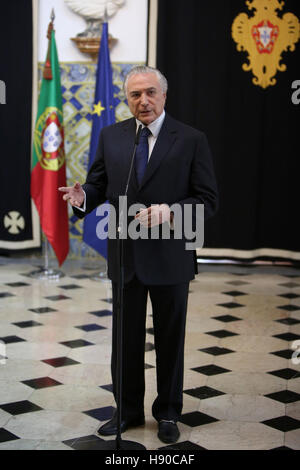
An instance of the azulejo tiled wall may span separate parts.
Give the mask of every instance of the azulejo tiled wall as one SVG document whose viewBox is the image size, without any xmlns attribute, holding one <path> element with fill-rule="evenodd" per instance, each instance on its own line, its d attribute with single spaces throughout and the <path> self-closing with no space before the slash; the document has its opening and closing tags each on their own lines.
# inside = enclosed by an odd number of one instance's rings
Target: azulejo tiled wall
<svg viewBox="0 0 300 470">
<path fill-rule="evenodd" d="M 75 181 L 84 182 L 87 172 L 92 121 L 92 117 L 91 112 L 93 108 L 96 72 L 97 64 L 84 62 L 78 63 L 60 62 L 64 120 L 65 144 L 67 171 L 67 184 L 72 185 Z M 124 77 L 134 64 L 132 63 L 112 63 L 116 122 L 126 119 L 131 116 L 122 88 Z M 86 256 L 93 257 L 98 257 L 97 253 L 82 242 L 82 232 L 83 222 L 73 215 L 71 208 L 69 206 L 69 221 L 70 247 L 69 258 L 78 258 Z M 39 82 L 41 83 L 43 64 L 39 64 Z"/>
</svg>

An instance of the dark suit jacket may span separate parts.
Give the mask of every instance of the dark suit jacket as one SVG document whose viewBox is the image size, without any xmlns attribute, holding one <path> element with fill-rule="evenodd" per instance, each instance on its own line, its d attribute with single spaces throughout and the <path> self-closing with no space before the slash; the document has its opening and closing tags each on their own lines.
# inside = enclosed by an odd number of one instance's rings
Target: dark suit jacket
<svg viewBox="0 0 300 470">
<path fill-rule="evenodd" d="M 128 190 L 128 205 L 139 202 L 147 207 L 153 204 L 168 204 L 179 203 L 183 208 L 185 204 L 205 204 L 205 218 L 212 216 L 217 209 L 217 190 L 210 150 L 205 135 L 199 131 L 175 120 L 166 113 L 165 119 L 156 142 L 140 187 L 137 183 L 134 167 Z M 96 207 L 107 200 L 118 210 L 119 196 L 124 194 L 133 151 L 136 131 L 136 120 L 132 118 L 102 129 L 94 162 L 88 174 L 86 182 L 83 187 L 86 193 L 86 213 L 90 212 Z M 145 284 L 154 285 L 176 284 L 193 280 L 195 273 L 195 252 L 186 250 L 184 238 L 180 240 L 173 238 L 171 232 L 171 238 L 167 240 L 160 238 L 155 240 L 151 239 L 124 240 L 125 283 L 135 275 Z M 117 240 L 108 239 L 108 275 L 110 279 L 117 282 L 118 278 Z M 79 217 L 86 215 L 75 208 L 74 212 Z"/>
</svg>

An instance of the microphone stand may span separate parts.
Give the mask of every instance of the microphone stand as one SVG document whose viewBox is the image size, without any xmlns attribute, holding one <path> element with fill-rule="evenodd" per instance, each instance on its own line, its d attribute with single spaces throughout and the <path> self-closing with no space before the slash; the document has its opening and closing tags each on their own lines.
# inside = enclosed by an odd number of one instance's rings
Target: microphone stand
<svg viewBox="0 0 300 470">
<path fill-rule="evenodd" d="M 122 200 L 122 206 L 120 212 L 117 240 L 117 244 L 119 263 L 119 279 L 117 293 L 116 326 L 117 345 L 116 364 L 116 377 L 117 381 L 116 392 L 117 416 L 117 430 L 116 439 L 114 440 L 103 441 L 99 443 L 98 449 L 103 450 L 147 450 L 142 444 L 132 441 L 122 440 L 121 435 L 122 405 L 122 380 L 123 362 L 122 358 L 123 340 L 123 301 L 124 279 L 124 249 L 123 245 L 124 217 L 128 214 L 124 214 L 124 207 L 127 194 L 137 147 L 140 137 L 142 126 L 140 125 L 136 135 L 132 157 L 125 190 L 125 193 Z"/>
</svg>

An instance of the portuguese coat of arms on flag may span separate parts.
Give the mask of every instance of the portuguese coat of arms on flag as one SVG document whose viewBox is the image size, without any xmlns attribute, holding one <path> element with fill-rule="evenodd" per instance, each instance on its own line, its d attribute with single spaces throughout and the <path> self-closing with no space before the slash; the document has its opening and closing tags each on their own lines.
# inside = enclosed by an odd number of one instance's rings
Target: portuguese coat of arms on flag
<svg viewBox="0 0 300 470">
<path fill-rule="evenodd" d="M 67 207 L 58 192 L 58 187 L 66 185 L 66 170 L 64 144 L 62 101 L 60 76 L 60 72 L 55 39 L 55 34 L 52 21 L 48 29 L 48 36 L 49 42 L 47 56 L 44 68 L 34 135 L 31 178 L 31 196 L 37 208 L 39 214 L 41 227 L 46 237 L 53 249 L 60 265 L 64 262 L 69 250 L 68 212 Z"/>
</svg>

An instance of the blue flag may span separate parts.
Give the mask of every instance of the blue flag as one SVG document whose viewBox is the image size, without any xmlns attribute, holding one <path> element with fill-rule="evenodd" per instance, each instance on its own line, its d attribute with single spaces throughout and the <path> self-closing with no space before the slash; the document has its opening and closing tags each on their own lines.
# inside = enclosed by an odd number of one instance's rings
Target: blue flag
<svg viewBox="0 0 300 470">
<path fill-rule="evenodd" d="M 113 104 L 113 94 L 112 71 L 110 60 L 108 42 L 108 23 L 103 23 L 102 35 L 98 59 L 98 63 L 96 75 L 96 84 L 94 106 L 92 117 L 93 118 L 88 169 L 90 169 L 95 157 L 100 132 L 102 128 L 115 122 L 115 110 Z M 94 249 L 107 259 L 107 238 L 103 239 L 99 239 L 96 232 L 96 227 L 101 219 L 96 213 L 96 209 L 85 217 L 83 231 L 83 241 Z M 102 219 L 107 216 L 105 214 Z"/>
</svg>

